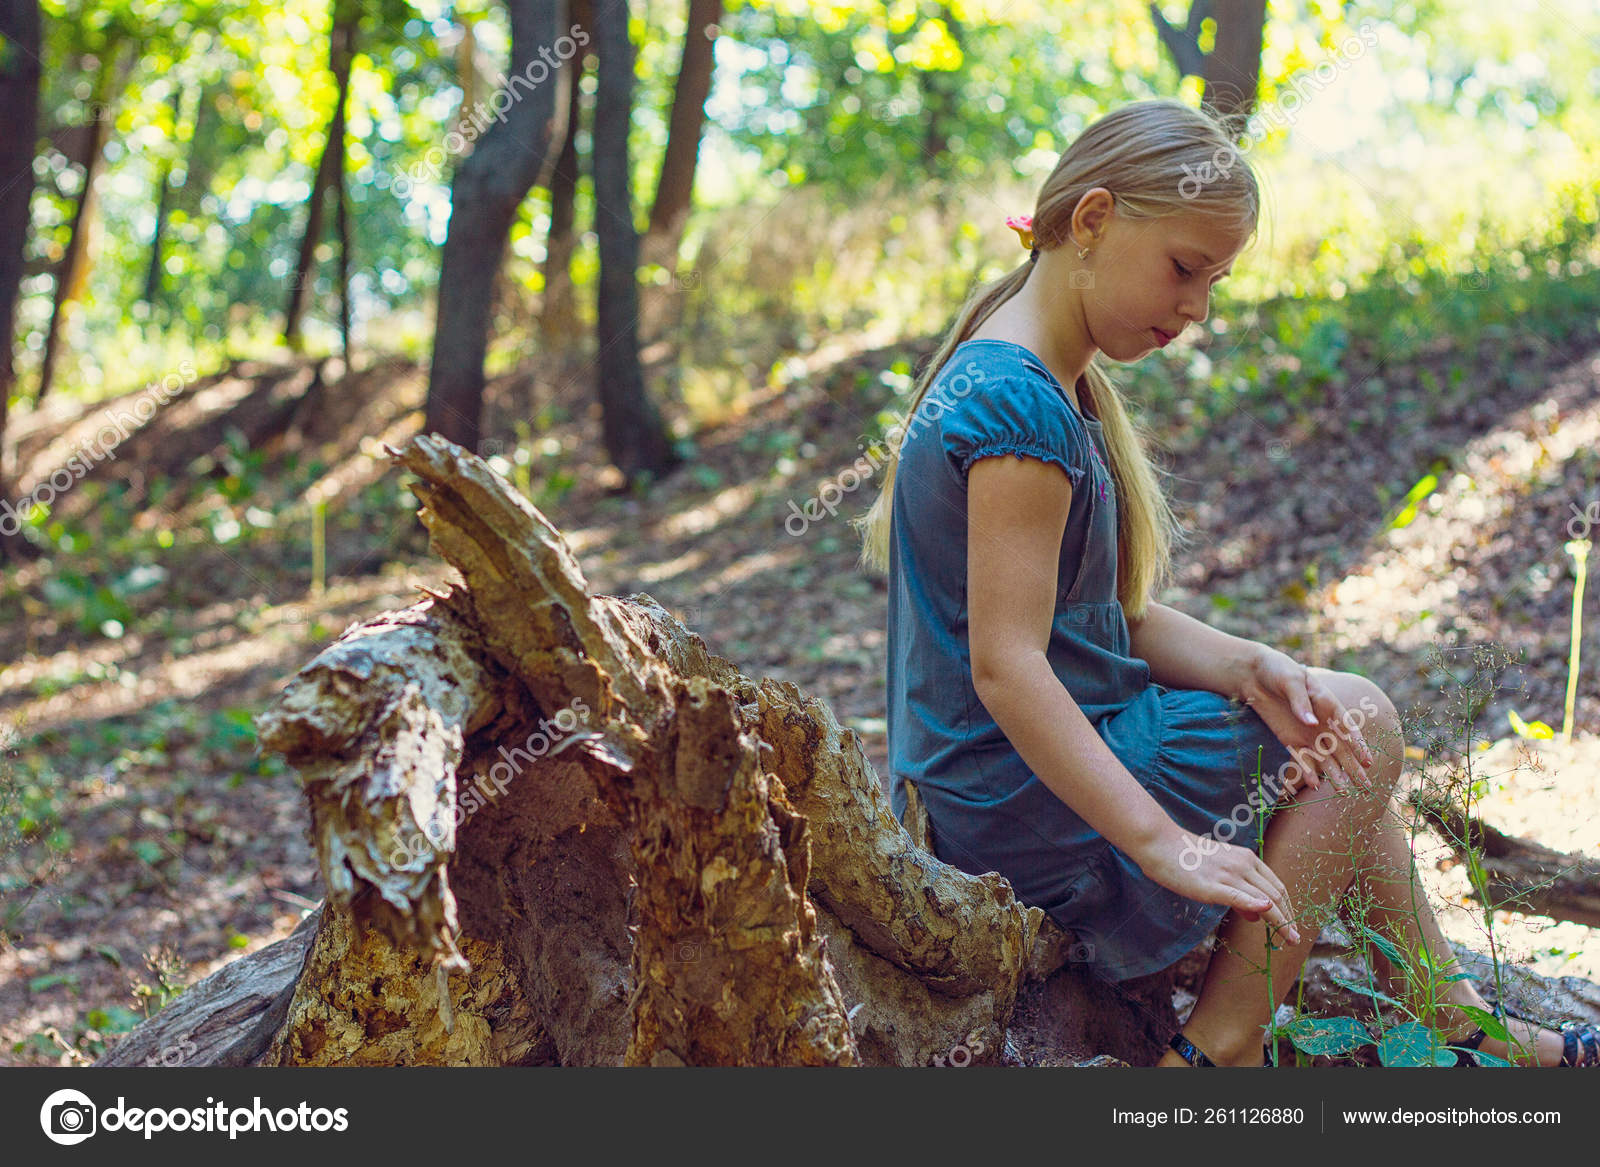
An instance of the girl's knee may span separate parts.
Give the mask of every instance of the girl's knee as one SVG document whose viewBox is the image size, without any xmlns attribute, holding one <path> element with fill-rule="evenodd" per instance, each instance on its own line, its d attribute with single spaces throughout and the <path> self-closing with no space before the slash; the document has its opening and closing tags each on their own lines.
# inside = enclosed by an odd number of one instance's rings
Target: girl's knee
<svg viewBox="0 0 1600 1167">
<path fill-rule="evenodd" d="M 1344 733 L 1358 733 L 1372 754 L 1375 763 L 1367 771 L 1371 797 L 1386 801 L 1398 784 L 1404 765 L 1404 736 L 1398 711 L 1390 698 L 1376 683 L 1358 674 L 1320 669 L 1313 669 L 1344 706 Z"/>
</svg>

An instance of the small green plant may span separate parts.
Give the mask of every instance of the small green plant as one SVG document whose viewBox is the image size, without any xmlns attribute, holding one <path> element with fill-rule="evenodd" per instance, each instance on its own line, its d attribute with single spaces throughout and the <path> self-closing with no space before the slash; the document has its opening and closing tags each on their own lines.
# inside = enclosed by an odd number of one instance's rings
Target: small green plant
<svg viewBox="0 0 1600 1167">
<path fill-rule="evenodd" d="M 1375 1047 L 1379 1063 L 1386 1067 L 1453 1066 L 1456 1050 L 1441 1033 L 1440 1017 L 1446 1006 L 1471 1016 L 1489 1037 L 1523 1051 L 1502 1022 L 1487 1010 L 1450 1001 L 1449 986 L 1470 976 L 1456 968 L 1453 955 L 1435 956 L 1424 944 L 1397 944 L 1395 936 L 1410 929 L 1376 928 L 1369 924 L 1371 894 L 1358 892 L 1359 878 L 1340 912 L 1357 951 L 1367 954 L 1365 984 L 1330 973 L 1332 981 L 1374 1004 L 1375 1032 L 1357 1016 L 1311 1016 L 1304 1014 L 1304 977 L 1291 1022 L 1270 1031 L 1292 1041 L 1298 1065 L 1302 1056 L 1346 1057 L 1367 1046 Z M 1406 737 L 1416 732 L 1428 746 L 1423 756 L 1452 756 L 1460 759 L 1437 789 L 1413 795 L 1410 803 L 1417 812 L 1407 830 L 1421 830 L 1421 815 L 1431 806 L 1433 822 L 1449 833 L 1449 822 L 1473 823 L 1475 803 L 1488 793 L 1488 782 L 1473 773 L 1475 720 L 1514 659 L 1499 646 L 1481 645 L 1463 650 L 1435 648 L 1434 670 L 1445 678 L 1446 733 L 1413 720 Z M 1495 901 L 1482 860 L 1482 840 L 1466 830 L 1467 837 L 1452 839 L 1452 849 L 1461 854 L 1480 909 L 1498 999 L 1504 999 L 1503 958 L 1494 928 Z M 1510 1066 L 1507 1060 L 1477 1049 L 1472 1055 L 1484 1066 Z M 1446 656 L 1456 652 L 1471 653 L 1470 668 L 1463 670 Z M 1376 965 L 1380 959 L 1389 971 L 1384 986 L 1377 985 Z M 1412 915 L 1423 909 L 1413 901 Z"/>
<path fill-rule="evenodd" d="M 130 991 L 135 1003 L 141 1008 L 145 1019 L 162 1009 L 185 990 L 187 984 L 183 978 L 185 966 L 175 949 L 165 945 L 144 954 L 145 966 L 155 979 L 154 986 L 141 981 L 136 982 Z"/>
<path fill-rule="evenodd" d="M 1586 579 L 1587 559 L 1591 544 L 1589 538 L 1570 540 L 1565 545 L 1566 552 L 1573 558 L 1575 573 L 1572 612 L 1572 629 L 1569 656 L 1569 673 L 1565 700 L 1562 739 L 1563 745 L 1571 745 L 1578 677 L 1582 622 L 1582 605 Z"/>
</svg>

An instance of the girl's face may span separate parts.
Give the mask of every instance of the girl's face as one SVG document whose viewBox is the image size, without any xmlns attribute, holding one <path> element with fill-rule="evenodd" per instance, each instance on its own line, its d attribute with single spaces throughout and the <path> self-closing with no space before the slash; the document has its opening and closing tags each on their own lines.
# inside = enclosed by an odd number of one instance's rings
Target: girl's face
<svg viewBox="0 0 1600 1167">
<path fill-rule="evenodd" d="M 1070 253 L 1082 269 L 1068 273 L 1068 283 L 1078 286 L 1085 322 L 1094 346 L 1119 362 L 1133 361 L 1168 343 L 1192 324 L 1202 323 L 1208 316 L 1211 287 L 1229 273 L 1249 234 L 1234 226 L 1195 214 L 1148 219 L 1130 219 L 1116 214 L 1106 195 L 1107 213 L 1097 219 L 1099 240 L 1085 260 L 1077 260 L 1074 247 Z M 1086 244 L 1096 233 L 1088 223 L 1077 235 Z"/>
</svg>

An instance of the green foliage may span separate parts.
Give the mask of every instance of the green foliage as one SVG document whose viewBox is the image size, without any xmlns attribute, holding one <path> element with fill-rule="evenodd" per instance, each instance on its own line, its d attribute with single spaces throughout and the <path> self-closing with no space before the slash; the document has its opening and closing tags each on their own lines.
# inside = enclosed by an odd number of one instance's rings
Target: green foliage
<svg viewBox="0 0 1600 1167">
<path fill-rule="evenodd" d="M 1372 1041 L 1365 1027 L 1352 1017 L 1337 1017 L 1325 1019 L 1299 1016 L 1282 1031 L 1292 1040 L 1297 1049 L 1312 1055 L 1337 1055 L 1351 1052 Z"/>
<path fill-rule="evenodd" d="M 166 577 L 166 569 L 154 564 L 138 564 L 103 584 L 72 568 L 64 568 L 44 580 L 41 589 L 52 607 L 84 634 L 119 638 L 136 617 L 129 600 L 158 586 Z"/>
<path fill-rule="evenodd" d="M 19 324 L 22 385 L 32 378 L 54 288 L 50 267 L 64 252 L 82 171 L 69 157 L 76 128 L 102 118 L 110 129 L 98 191 L 103 224 L 69 331 L 61 385 L 91 398 L 164 375 L 185 358 L 210 369 L 229 356 L 273 354 L 334 96 L 327 36 L 337 16 L 359 24 L 347 130 L 356 321 L 371 343 L 425 356 L 451 177 L 459 156 L 444 148 L 462 99 L 456 49 L 467 25 L 492 70 L 510 63 L 506 10 L 494 0 L 218 1 L 46 0 L 45 86 L 38 175 Z M 1194 78 L 1179 79 L 1136 0 L 1083 7 L 970 0 L 934 5 L 757 0 L 729 5 L 721 28 L 696 200 L 682 252 L 698 278 L 683 289 L 689 360 L 701 367 L 758 365 L 865 327 L 932 333 L 969 290 L 1018 258 L 1003 215 L 1024 210 L 1061 149 L 1101 111 L 1155 93 L 1195 94 Z M 1590 7 L 1568 0 L 1527 13 L 1484 13 L 1464 30 L 1455 10 L 1427 3 L 1385 18 L 1320 4 L 1273 7 L 1263 57 L 1261 106 L 1268 113 L 1365 21 L 1383 31 L 1377 74 L 1408 79 L 1374 95 L 1372 115 L 1339 129 L 1349 141 L 1338 159 L 1305 153 L 1338 96 L 1311 90 L 1296 133 L 1266 133 L 1251 157 L 1268 182 L 1267 251 L 1245 256 L 1218 308 L 1229 356 L 1203 368 L 1139 368 L 1139 397 L 1157 407 L 1187 402 L 1209 418 L 1239 407 L 1301 411 L 1348 383 L 1365 352 L 1400 358 L 1445 333 L 1467 345 L 1522 329 L 1557 340 L 1596 311 L 1592 123 L 1598 104 L 1580 54 L 1544 53 L 1546 36 L 1577 44 L 1594 26 Z M 640 212 L 658 174 L 684 26 L 682 6 L 650 6 L 632 22 L 639 58 L 633 157 Z M 549 193 L 537 190 L 519 210 L 507 255 L 506 280 L 530 298 L 541 290 Z M 331 347 L 337 297 L 330 218 L 307 296 L 309 344 Z M 516 365 L 528 349 L 523 312 L 494 327 L 490 369 Z M 593 234 L 583 236 L 571 270 L 586 314 L 597 272 Z M 165 191 L 166 216 L 154 297 L 145 301 L 155 207 Z M 1418 198 L 1410 176 L 1433 168 L 1464 177 Z M 579 185 L 578 223 L 596 221 L 587 178 Z M 425 170 L 402 199 L 394 179 Z M 1410 164 L 1403 172 L 1384 157 L 1398 149 Z"/>
</svg>

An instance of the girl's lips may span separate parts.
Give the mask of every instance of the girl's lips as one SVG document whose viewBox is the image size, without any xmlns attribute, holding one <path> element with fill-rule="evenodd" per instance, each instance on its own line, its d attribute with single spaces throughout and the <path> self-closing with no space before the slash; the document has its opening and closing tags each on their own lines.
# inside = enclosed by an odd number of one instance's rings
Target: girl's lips
<svg viewBox="0 0 1600 1167">
<path fill-rule="evenodd" d="M 1168 334 L 1157 328 L 1151 330 L 1161 346 L 1167 345 L 1175 337 L 1171 334 Z"/>
</svg>

